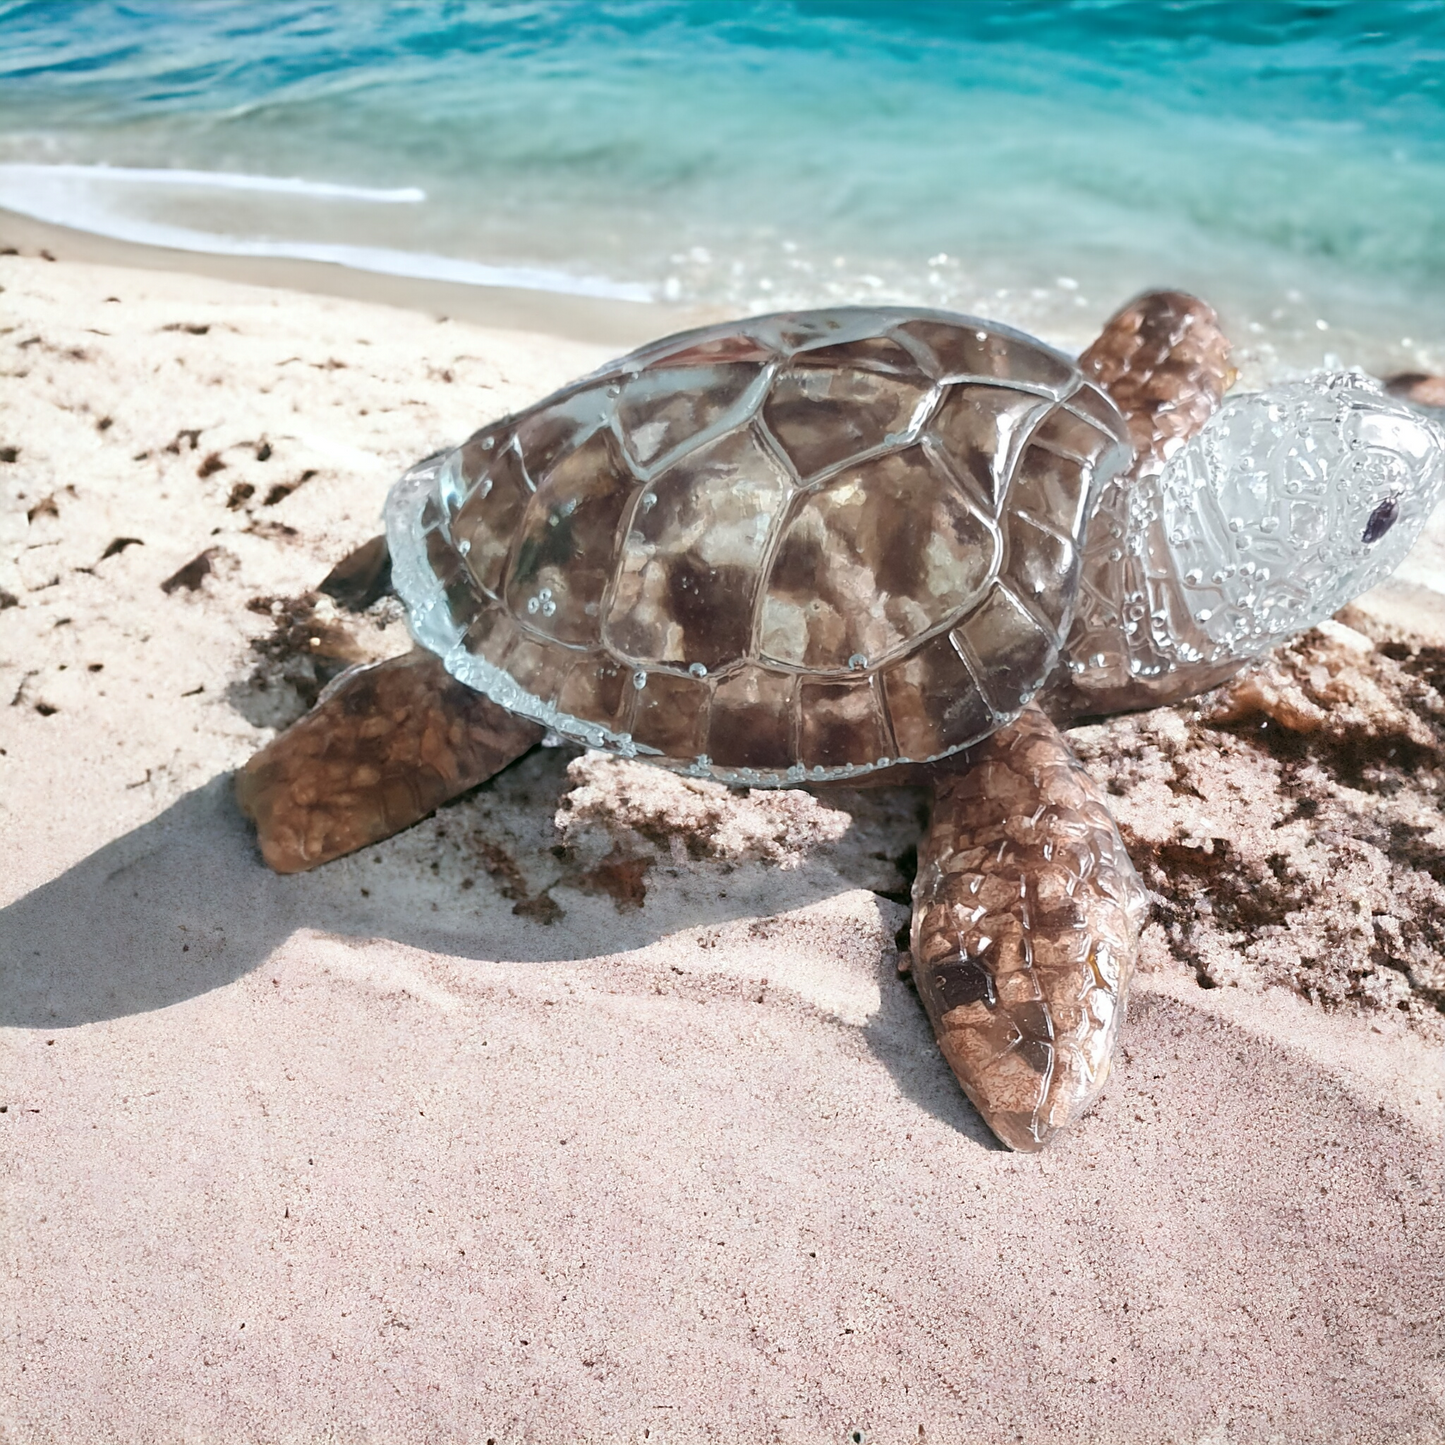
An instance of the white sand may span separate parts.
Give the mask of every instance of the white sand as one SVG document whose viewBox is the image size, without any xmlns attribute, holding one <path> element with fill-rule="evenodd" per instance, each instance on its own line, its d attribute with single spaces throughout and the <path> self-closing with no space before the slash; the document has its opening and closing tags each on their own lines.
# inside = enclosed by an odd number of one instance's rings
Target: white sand
<svg viewBox="0 0 1445 1445">
<path fill-rule="evenodd" d="M 1445 1228 L 1440 1145 L 1445 1077 L 1427 1036 L 1385 1016 L 1322 1012 L 1282 989 L 1201 988 L 1166 960 L 1139 980 L 1118 1072 L 1096 1112 L 1044 1156 L 1013 1156 L 994 1147 L 937 1057 L 916 997 L 895 975 L 897 858 L 916 834 L 916 794 L 676 798 L 664 774 L 545 750 L 408 834 L 304 877 L 267 873 L 229 797 L 227 773 L 267 739 L 246 682 L 271 621 L 246 602 L 305 593 L 344 550 L 373 533 L 384 490 L 404 465 L 601 360 L 607 347 L 465 326 L 365 304 L 25 256 L 0 259 L 0 448 L 0 586 L 18 600 L 0 614 L 0 1133 L 5 1255 L 0 1441 L 844 1441 L 856 1428 L 872 1441 L 1420 1441 L 1445 1439 Z M 646 872 L 640 908 L 608 895 L 601 859 L 690 807 L 704 808 L 703 847 L 670 849 Z M 159 584 L 207 547 L 220 549 L 200 588 L 163 594 Z M 395 624 L 364 646 L 404 646 Z M 316 473 L 272 506 L 267 492 Z"/>
</svg>

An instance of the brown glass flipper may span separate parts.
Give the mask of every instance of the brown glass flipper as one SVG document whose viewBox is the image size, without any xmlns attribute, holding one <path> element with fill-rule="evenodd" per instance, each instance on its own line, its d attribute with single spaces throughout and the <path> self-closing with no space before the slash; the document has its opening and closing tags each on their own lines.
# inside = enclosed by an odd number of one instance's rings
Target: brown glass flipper
<svg viewBox="0 0 1445 1445">
<path fill-rule="evenodd" d="M 912 972 L 942 1050 L 954 1073 L 993 1131 L 1015 1150 L 1034 1151 L 1093 1105 L 1109 1072 L 1147 902 L 1099 786 L 1085 772 L 1054 725 L 1035 707 L 968 753 L 965 762 L 937 777 L 932 820 L 920 849 L 913 895 Z"/>
<path fill-rule="evenodd" d="M 419 649 L 401 657 L 344 674 L 316 707 L 249 761 L 236 777 L 236 794 L 243 811 L 255 821 L 263 858 L 281 874 L 306 870 L 408 828 L 442 804 L 488 778 L 541 741 L 542 728 L 515 716 L 451 677 L 435 655 Z"/>
<path fill-rule="evenodd" d="M 1160 472 L 1168 459 L 1207 423 L 1235 379 L 1230 343 L 1211 306 L 1183 292 L 1159 291 L 1143 294 L 1118 311 L 1079 359 L 1079 368 L 1109 395 L 1126 421 L 1136 455 L 1132 467 L 1106 484 L 1086 529 L 1076 606 L 1060 669 L 1040 700 L 1057 719 L 1104 714 L 1165 704 L 1215 686 L 1239 669 L 1239 661 L 1225 661 L 1215 672 L 1174 666 L 1174 653 L 1154 646 L 1151 617 L 1169 607 L 1176 593 L 1168 579 L 1172 565 L 1158 492 Z M 1195 622 L 1175 616 L 1171 624 L 1189 633 Z M 1185 636 L 1192 643 L 1207 648 L 1207 638 Z"/>
<path fill-rule="evenodd" d="M 1230 362 L 1231 345 L 1212 306 L 1184 292 L 1156 291 L 1143 294 L 1118 311 L 1079 359 L 1080 369 L 1106 391 L 1125 418 L 1136 453 L 1135 474 L 1150 461 L 1163 460 L 1178 443 L 1198 432 L 1217 408 L 1237 375 Z"/>
</svg>

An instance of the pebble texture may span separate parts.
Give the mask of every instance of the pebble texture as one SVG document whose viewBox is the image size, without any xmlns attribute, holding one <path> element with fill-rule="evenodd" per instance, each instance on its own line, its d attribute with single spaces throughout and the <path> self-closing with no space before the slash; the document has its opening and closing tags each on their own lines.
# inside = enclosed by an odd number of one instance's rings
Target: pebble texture
<svg viewBox="0 0 1445 1445">
<path fill-rule="evenodd" d="M 249 761 L 236 777 L 236 794 L 242 808 L 255 822 L 264 859 L 277 872 L 290 873 L 312 868 L 411 826 L 446 801 L 486 779 L 541 740 L 541 728 L 511 714 L 451 678 L 435 656 L 420 650 L 344 675 L 317 707 Z"/>
<path fill-rule="evenodd" d="M 1067 742 L 1042 712 L 1033 707 L 970 754 L 966 766 L 938 781 L 931 824 L 922 843 L 913 895 L 912 945 L 914 978 L 944 1054 L 966 1092 L 995 1133 L 1015 1150 L 1035 1151 L 1091 1106 L 1108 1076 L 1148 902 L 1100 789 L 1074 757 Z"/>
</svg>

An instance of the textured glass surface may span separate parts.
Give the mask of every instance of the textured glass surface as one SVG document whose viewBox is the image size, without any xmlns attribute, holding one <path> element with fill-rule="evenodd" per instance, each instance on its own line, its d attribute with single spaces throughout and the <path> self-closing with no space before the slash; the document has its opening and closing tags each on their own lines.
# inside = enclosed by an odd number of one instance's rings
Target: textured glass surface
<svg viewBox="0 0 1445 1445">
<path fill-rule="evenodd" d="M 637 749 L 671 759 L 695 759 L 705 754 L 709 711 L 714 688 L 702 680 L 655 671 L 650 673 L 636 672 L 632 674 L 633 709 L 630 726 L 631 740 Z"/>
<path fill-rule="evenodd" d="M 980 691 L 975 670 L 966 662 L 955 635 L 942 633 L 881 673 L 881 681 L 901 757 L 927 759 L 960 750 L 994 730 L 1008 715 L 996 714 Z"/>
<path fill-rule="evenodd" d="M 1070 575 L 1075 563 L 1075 547 L 1068 534 L 1036 521 L 1026 513 L 1012 517 L 1010 526 L 1011 562 L 1015 588 L 1020 598 L 1033 605 L 1037 613 L 1056 630 L 1062 625 L 1066 599 L 1058 585 L 1058 578 Z"/>
<path fill-rule="evenodd" d="M 1002 542 L 992 518 L 981 515 L 949 476 L 931 465 L 923 447 L 914 446 L 844 470 L 823 486 L 800 499 L 782 535 L 761 608 L 761 647 L 766 658 L 815 670 L 852 670 L 889 660 L 920 635 L 978 602 L 997 574 Z"/>
<path fill-rule="evenodd" d="M 806 678 L 801 680 L 799 704 L 800 725 L 799 758 L 805 769 L 863 768 L 893 754 L 876 674 L 853 682 Z"/>
<path fill-rule="evenodd" d="M 636 689 L 632 685 L 633 670 L 600 650 L 577 658 L 556 698 L 556 706 L 559 712 L 590 721 L 615 732 L 623 731 Z"/>
<path fill-rule="evenodd" d="M 579 446 L 600 429 L 606 427 L 615 408 L 617 387 L 600 386 L 567 388 L 548 404 L 525 412 L 514 423 L 516 443 L 525 463 L 532 484 L 536 486 L 546 477 L 555 462 Z"/>
<path fill-rule="evenodd" d="M 1445 442 L 1437 428 L 1358 373 L 1321 373 L 1262 392 L 1230 397 L 1208 423 L 1160 466 L 1106 488 L 1088 531 L 1081 598 L 1068 645 L 1069 670 L 1080 691 L 1107 693 L 1115 706 L 1191 694 L 1227 671 L 1323 619 L 1395 570 L 1409 550 L 1445 485 Z"/>
<path fill-rule="evenodd" d="M 641 372 L 623 387 L 617 402 L 618 429 L 631 459 L 641 468 L 653 467 L 679 446 L 709 433 L 743 402 L 748 388 L 760 382 L 757 366 L 734 362 L 702 367 L 682 367 L 674 363 Z"/>
<path fill-rule="evenodd" d="M 623 547 L 615 590 L 607 612 L 604 640 L 615 652 L 642 665 L 662 664 L 685 669 L 695 665 L 714 669 L 747 654 L 752 620 L 739 601 L 755 591 L 772 529 L 793 491 L 778 461 L 750 430 L 735 431 L 685 456 L 657 478 L 638 497 Z"/>
<path fill-rule="evenodd" d="M 465 633 L 464 645 L 478 660 L 498 668 L 502 667 L 515 644 L 523 635 L 515 622 L 502 608 L 485 608 L 480 610 Z"/>
<path fill-rule="evenodd" d="M 918 368 L 912 357 L 894 342 L 886 342 L 890 365 L 869 352 L 867 341 L 824 348 L 799 356 L 774 379 L 763 412 L 764 420 L 800 477 L 806 479 L 908 433 L 916 411 L 932 396 L 932 382 Z"/>
<path fill-rule="evenodd" d="M 738 771 L 783 772 L 797 759 L 792 730 L 798 676 L 747 664 L 720 679 L 713 690 L 707 753 L 717 767 Z"/>
<path fill-rule="evenodd" d="M 1068 359 L 1017 333 L 947 313 L 848 308 L 754 319 L 655 342 L 408 473 L 387 504 L 395 577 L 418 640 L 441 655 L 451 673 L 500 703 L 581 741 L 732 781 L 766 784 L 852 775 L 901 761 L 923 761 L 967 746 L 1019 712 L 1054 666 L 1077 583 L 1080 531 L 1099 487 L 1128 460 L 1124 422 Z"/>
<path fill-rule="evenodd" d="M 951 318 L 942 322 L 927 316 L 905 321 L 898 330 L 928 347 L 935 359 L 937 374 L 948 379 L 967 378 L 998 379 L 1058 394 L 1072 389 L 1076 369 L 1070 360 L 1023 335 L 993 323 L 981 322 L 970 325 L 967 318 Z"/>
<path fill-rule="evenodd" d="M 1006 715 L 1017 711 L 1017 698 L 1028 702 L 1041 681 L 1051 672 L 1060 650 L 1057 640 L 1006 586 L 994 587 L 985 602 L 955 629 L 964 653 L 975 665 L 975 672 L 985 696 L 997 714 Z"/>
<path fill-rule="evenodd" d="M 614 568 L 618 526 L 629 497 L 633 480 L 618 452 L 618 443 L 610 431 L 599 431 L 559 459 L 529 501 L 514 541 L 506 584 L 506 603 L 521 624 L 563 642 L 590 643 L 600 636 L 602 602 Z"/>
<path fill-rule="evenodd" d="M 1012 473 L 1018 446 L 1052 405 L 1048 398 L 1002 386 L 961 385 L 954 387 L 931 421 L 929 432 L 958 475 L 986 507 L 995 507 Z"/>
<path fill-rule="evenodd" d="M 940 778 L 928 831 L 920 844 L 912 923 L 913 976 L 945 1057 L 992 1129 L 1014 1149 L 1034 1151 L 1093 1104 L 1107 1080 L 1147 902 L 1100 788 L 1082 768 L 1053 724 L 1036 707 L 993 736 L 963 769 Z"/>
<path fill-rule="evenodd" d="M 512 445 L 499 454 L 476 451 L 476 467 L 466 482 L 467 499 L 459 508 L 449 531 L 460 547 L 464 544 L 467 564 L 481 586 L 493 594 L 498 592 L 514 532 L 520 523 L 531 494 L 519 452 Z"/>
</svg>

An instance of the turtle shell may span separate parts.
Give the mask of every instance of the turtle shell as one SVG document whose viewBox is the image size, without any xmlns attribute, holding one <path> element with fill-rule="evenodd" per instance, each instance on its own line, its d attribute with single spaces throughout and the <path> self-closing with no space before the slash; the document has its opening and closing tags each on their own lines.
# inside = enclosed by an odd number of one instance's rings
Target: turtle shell
<svg viewBox="0 0 1445 1445">
<path fill-rule="evenodd" d="M 1098 489 L 1132 458 L 1123 417 L 1068 357 L 1000 325 L 934 310 L 842 308 L 757 318 L 695 331 L 646 346 L 412 469 L 393 490 L 386 513 L 395 582 L 410 610 L 412 631 L 459 679 L 572 740 L 731 782 L 770 784 L 847 777 L 895 763 L 931 760 L 969 746 L 1016 716 L 1056 666 L 1078 586 L 1080 536 Z"/>
</svg>

